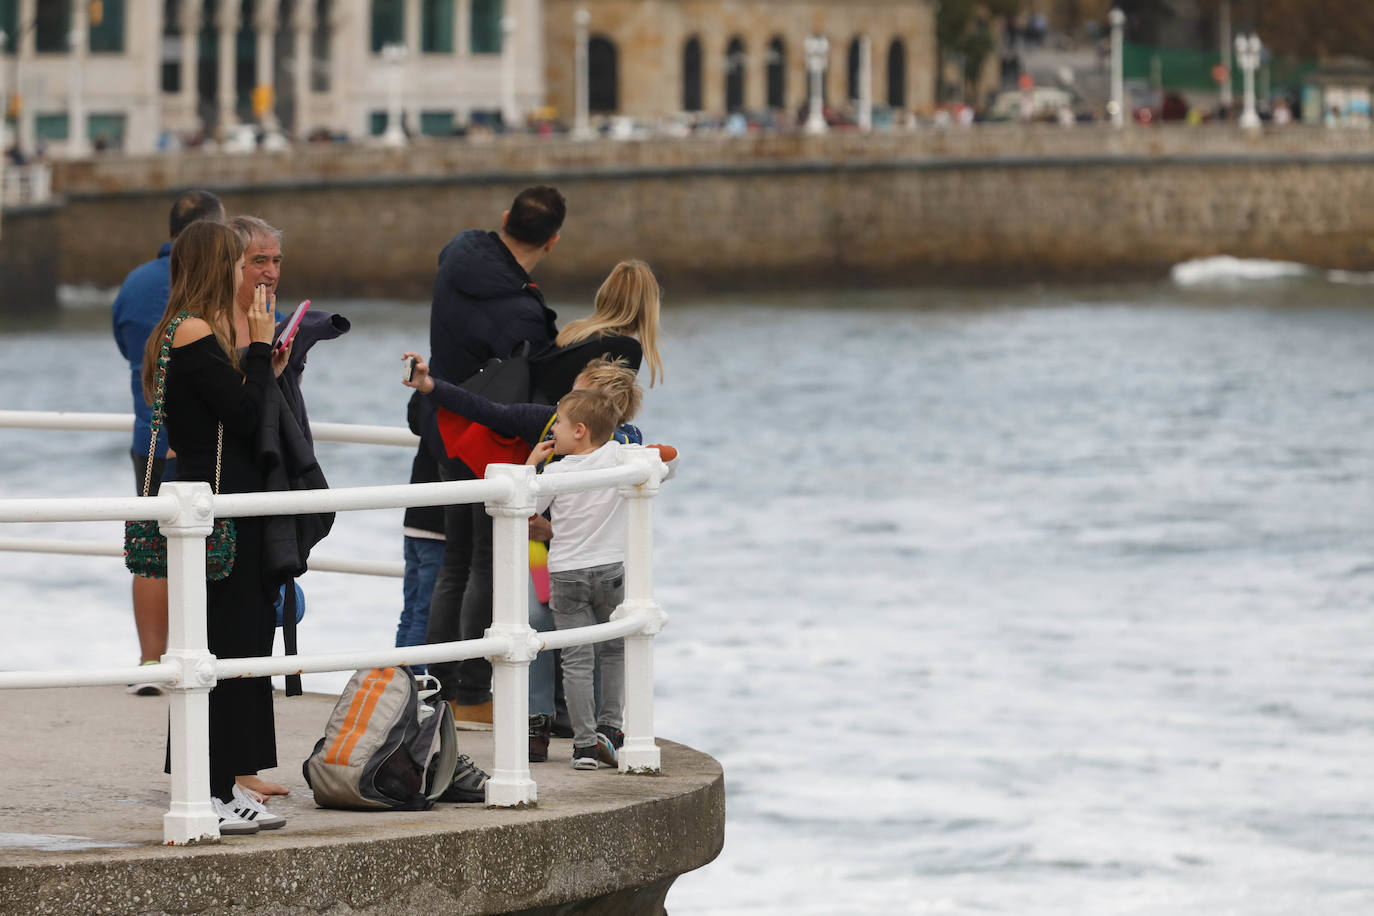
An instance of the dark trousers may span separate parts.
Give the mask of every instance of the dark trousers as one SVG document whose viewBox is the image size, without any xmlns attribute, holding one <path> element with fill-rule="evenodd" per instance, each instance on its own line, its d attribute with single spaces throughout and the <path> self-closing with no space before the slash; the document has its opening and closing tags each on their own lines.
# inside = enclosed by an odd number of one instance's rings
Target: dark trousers
<svg viewBox="0 0 1374 916">
<path fill-rule="evenodd" d="M 480 638 L 492 624 L 492 521 L 481 504 L 459 504 L 444 507 L 445 544 L 443 565 L 436 580 L 430 606 L 426 642 L 430 644 Z M 491 699 L 491 667 L 487 659 L 478 659 L 430 664 L 428 671 L 442 683 L 442 697 L 465 705 L 482 703 Z M 441 466 L 440 475 L 443 480 L 468 479 Z"/>
</svg>

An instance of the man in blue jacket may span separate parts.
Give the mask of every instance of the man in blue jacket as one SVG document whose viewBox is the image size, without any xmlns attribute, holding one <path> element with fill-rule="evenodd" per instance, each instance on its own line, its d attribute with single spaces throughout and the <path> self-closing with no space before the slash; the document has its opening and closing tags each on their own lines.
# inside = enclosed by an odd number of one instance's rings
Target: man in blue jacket
<svg viewBox="0 0 1374 916">
<path fill-rule="evenodd" d="M 553 187 L 538 186 L 521 191 L 503 217 L 501 231 L 467 230 L 454 237 L 440 253 L 432 300 L 430 342 L 430 374 L 456 384 L 467 380 L 491 357 L 507 358 L 522 341 L 529 341 L 532 353 L 553 342 L 556 335 L 555 316 L 529 275 L 556 244 L 566 212 L 564 197 Z M 482 504 L 445 506 L 445 553 L 431 599 L 427 643 L 480 638 L 492 622 L 492 523 Z M 491 727 L 491 666 L 485 659 L 429 665 L 429 670 L 443 685 L 443 696 L 453 707 L 456 721 L 470 727 Z M 473 479 L 475 473 L 449 454 L 432 423 L 425 425 L 425 439 L 439 463 L 444 480 Z"/>
<path fill-rule="evenodd" d="M 130 382 L 135 418 L 131 449 L 137 492 L 141 496 L 148 462 L 153 461 L 149 495 L 156 495 L 163 477 L 174 478 L 175 458 L 169 455 L 165 428 L 161 430 L 152 455 L 148 455 L 151 438 L 151 407 L 144 401 L 141 376 L 143 355 L 147 339 L 163 316 L 170 294 L 170 256 L 172 241 L 163 243 L 156 258 L 130 271 L 112 304 L 113 332 L 117 345 L 130 367 Z M 135 621 L 143 664 L 157 663 L 167 648 L 167 581 L 134 576 L 132 590 Z M 171 207 L 168 232 L 173 241 L 188 224 L 202 218 L 223 219 L 225 214 L 220 198 L 206 190 L 189 190 L 179 195 Z M 160 695 L 163 689 L 154 683 L 131 684 L 129 692 L 141 695 Z"/>
</svg>

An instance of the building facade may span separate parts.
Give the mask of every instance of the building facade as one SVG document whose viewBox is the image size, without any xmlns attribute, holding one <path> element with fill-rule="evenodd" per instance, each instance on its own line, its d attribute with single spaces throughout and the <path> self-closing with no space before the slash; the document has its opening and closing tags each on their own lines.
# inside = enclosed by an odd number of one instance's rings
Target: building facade
<svg viewBox="0 0 1374 916">
<path fill-rule="evenodd" d="M 545 96 L 541 0 L 101 0 L 0 0 L 0 29 L 7 35 L 0 54 L 1 84 L 11 91 L 10 130 L 22 151 L 46 148 L 61 152 L 87 141 L 141 153 L 159 149 L 169 137 L 224 136 L 239 124 L 251 123 L 303 137 L 319 131 L 356 137 L 380 133 L 397 96 L 408 132 L 444 134 L 469 121 L 512 117 L 541 105 Z"/>
<path fill-rule="evenodd" d="M 821 81 L 826 106 L 843 109 L 859 96 L 862 39 L 868 38 L 872 101 L 899 111 L 928 112 L 935 102 L 936 46 L 934 0 L 544 0 L 548 101 L 565 120 L 575 111 L 576 15 L 585 9 L 588 37 L 589 107 L 592 112 L 650 119 L 679 112 L 721 115 L 733 112 L 797 112 L 808 99 L 808 75 L 804 44 L 808 37 L 823 36 L 828 40 L 827 65 Z"/>
</svg>

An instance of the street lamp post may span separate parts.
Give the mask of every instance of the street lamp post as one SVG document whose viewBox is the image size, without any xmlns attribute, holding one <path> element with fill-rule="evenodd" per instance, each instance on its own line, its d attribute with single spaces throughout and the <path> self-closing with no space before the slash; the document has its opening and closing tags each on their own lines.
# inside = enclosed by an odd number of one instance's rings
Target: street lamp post
<svg viewBox="0 0 1374 916">
<path fill-rule="evenodd" d="M 873 124 L 872 117 L 873 109 L 872 86 L 872 53 L 871 38 L 865 35 L 860 38 L 859 53 L 859 81 L 858 128 L 863 132 L 871 132 Z"/>
<path fill-rule="evenodd" d="M 824 117 L 822 103 L 822 79 L 829 52 L 829 40 L 824 36 L 809 36 L 804 39 L 804 47 L 810 78 L 810 104 L 808 117 L 804 128 L 806 133 L 819 135 L 828 132 L 828 126 Z"/>
<path fill-rule="evenodd" d="M 67 153 L 70 158 L 86 157 L 91 153 L 87 133 L 84 92 L 84 72 L 88 39 L 87 0 L 72 0 L 72 28 L 67 36 L 72 54 L 72 64 L 69 76 L 68 129 Z"/>
<path fill-rule="evenodd" d="M 514 46 L 514 39 L 517 23 L 514 17 L 507 15 L 501 19 L 502 39 L 502 78 L 501 87 L 503 128 L 507 133 L 521 129 L 521 113 L 517 103 L 516 90 L 516 54 Z"/>
<path fill-rule="evenodd" d="M 1253 34 L 1247 35 L 1237 35 L 1235 42 L 1236 58 L 1243 75 L 1243 110 L 1239 120 L 1240 127 L 1247 130 L 1254 130 L 1260 128 L 1260 120 L 1256 110 L 1255 83 L 1255 73 L 1260 65 L 1262 46 L 1258 36 Z"/>
<path fill-rule="evenodd" d="M 1125 22 L 1125 14 L 1119 9 L 1113 8 L 1110 12 L 1112 66 L 1111 77 L 1111 100 L 1109 104 L 1109 114 L 1112 125 L 1118 128 L 1124 127 L 1125 121 L 1124 80 L 1124 43 L 1123 30 Z"/>
<path fill-rule="evenodd" d="M 589 57 L 588 50 L 590 14 L 586 8 L 578 8 L 574 14 L 575 36 L 574 86 L 575 90 L 575 110 L 573 135 L 574 139 L 585 140 L 593 136 L 589 122 Z"/>
<path fill-rule="evenodd" d="M 387 125 L 381 139 L 383 145 L 396 147 L 405 146 L 407 142 L 402 125 L 402 88 L 401 83 L 402 67 L 407 55 L 406 45 L 399 43 L 386 43 L 381 50 L 382 59 L 389 65 L 388 102 Z"/>
</svg>

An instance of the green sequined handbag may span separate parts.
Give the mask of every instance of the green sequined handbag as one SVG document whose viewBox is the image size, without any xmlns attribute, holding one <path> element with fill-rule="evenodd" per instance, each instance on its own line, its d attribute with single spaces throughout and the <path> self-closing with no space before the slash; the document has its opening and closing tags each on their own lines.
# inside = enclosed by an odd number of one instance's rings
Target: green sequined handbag
<svg viewBox="0 0 1374 916">
<path fill-rule="evenodd" d="M 155 520 L 126 521 L 124 552 L 126 568 L 142 578 L 167 578 L 167 543 Z M 227 577 L 232 571 L 236 555 L 236 528 L 232 519 L 217 519 L 206 542 L 206 576 L 209 581 L 218 581 Z M 169 324 L 158 359 L 157 382 L 152 412 L 151 437 L 142 496 L 149 495 L 153 462 L 159 429 L 165 417 L 165 388 L 167 367 L 170 360 L 171 341 L 176 329 L 188 314 L 182 313 Z M 215 483 L 214 492 L 218 493 L 222 460 L 223 422 L 218 427 Z"/>
</svg>

